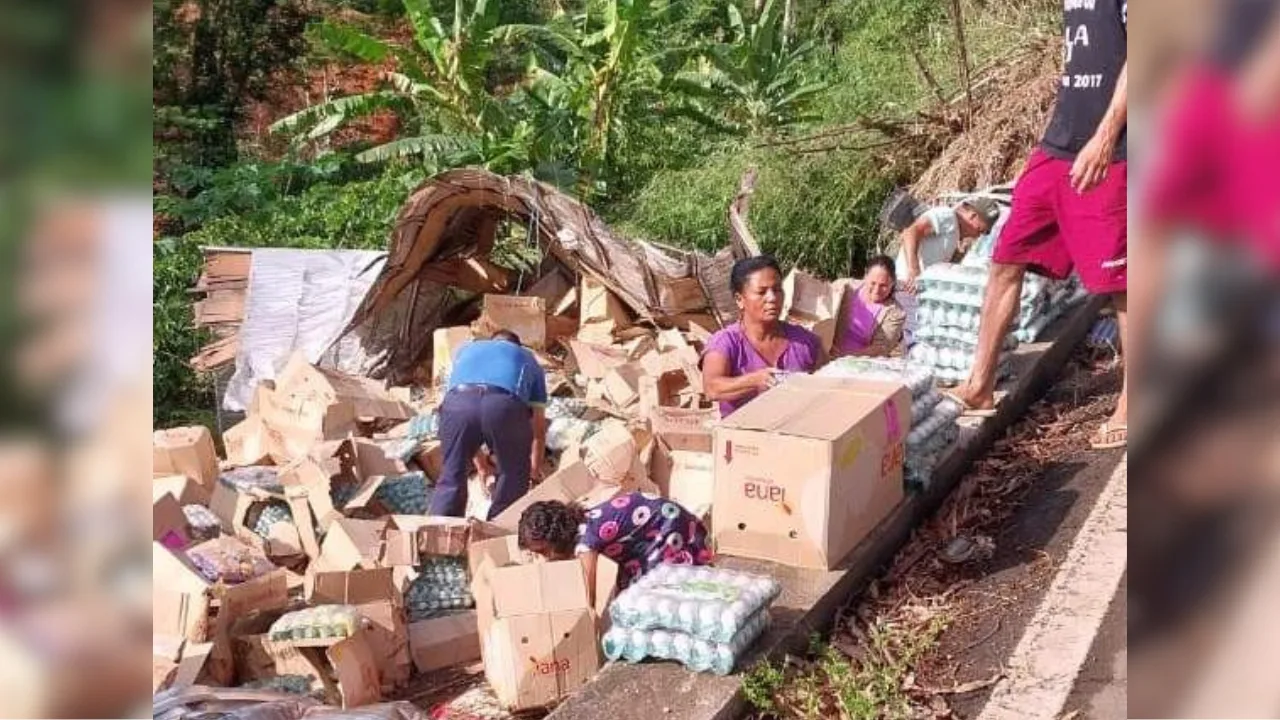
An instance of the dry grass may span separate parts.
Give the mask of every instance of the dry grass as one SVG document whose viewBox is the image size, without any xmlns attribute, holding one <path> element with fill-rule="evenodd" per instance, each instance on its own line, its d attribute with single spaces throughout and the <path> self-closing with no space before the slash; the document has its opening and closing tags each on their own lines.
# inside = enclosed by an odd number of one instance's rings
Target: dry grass
<svg viewBox="0 0 1280 720">
<path fill-rule="evenodd" d="M 1055 97 L 1060 68 L 1060 39 L 1055 36 L 1033 36 L 1026 45 L 992 64 L 991 69 L 978 75 L 975 80 L 975 102 L 978 106 L 974 126 L 956 136 L 911 187 L 915 197 L 931 200 L 943 192 L 972 190 L 1012 180 L 1040 138 Z"/>
</svg>

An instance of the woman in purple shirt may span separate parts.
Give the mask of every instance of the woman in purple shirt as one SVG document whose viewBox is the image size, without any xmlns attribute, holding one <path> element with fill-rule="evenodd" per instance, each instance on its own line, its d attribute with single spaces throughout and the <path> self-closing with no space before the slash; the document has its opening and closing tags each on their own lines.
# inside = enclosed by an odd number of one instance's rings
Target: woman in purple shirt
<svg viewBox="0 0 1280 720">
<path fill-rule="evenodd" d="M 839 328 L 836 343 L 836 356 L 856 356 L 885 357 L 901 355 L 906 314 L 895 298 L 896 277 L 894 260 L 883 254 L 870 259 L 863 279 L 852 284 L 846 298 L 843 327 Z"/>
<path fill-rule="evenodd" d="M 731 286 L 739 311 L 739 321 L 720 330 L 709 339 L 703 354 L 703 377 L 705 393 L 711 399 L 719 402 L 721 417 L 727 416 L 776 383 L 779 375 L 788 372 L 812 372 L 827 361 L 826 353 L 818 336 L 803 328 L 781 320 L 784 297 L 780 267 L 772 257 L 762 255 L 739 260 L 731 271 Z"/>
</svg>

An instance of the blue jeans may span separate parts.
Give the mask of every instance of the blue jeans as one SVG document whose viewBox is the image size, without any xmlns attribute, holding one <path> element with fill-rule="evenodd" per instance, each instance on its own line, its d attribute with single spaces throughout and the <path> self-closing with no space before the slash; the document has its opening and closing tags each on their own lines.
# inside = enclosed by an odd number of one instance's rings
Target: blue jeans
<svg viewBox="0 0 1280 720">
<path fill-rule="evenodd" d="M 468 388 L 451 390 L 444 399 L 439 409 L 439 433 L 443 456 L 443 467 L 430 507 L 430 515 L 461 517 L 465 513 L 467 501 L 467 480 L 472 471 L 472 459 L 482 444 L 487 445 L 496 457 L 498 476 L 488 517 L 492 519 L 526 493 L 529 487 L 531 470 L 530 463 L 533 438 L 530 407 L 518 398 L 499 389 L 485 386 L 468 386 Z"/>
</svg>

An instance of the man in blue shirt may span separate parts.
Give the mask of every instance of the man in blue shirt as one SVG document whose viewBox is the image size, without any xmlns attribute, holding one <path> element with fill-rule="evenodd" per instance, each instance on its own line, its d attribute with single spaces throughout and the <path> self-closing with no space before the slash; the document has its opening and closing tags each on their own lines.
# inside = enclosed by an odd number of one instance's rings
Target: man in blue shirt
<svg viewBox="0 0 1280 720">
<path fill-rule="evenodd" d="M 530 351 L 522 347 L 518 335 L 501 329 L 488 340 L 473 341 L 461 347 L 454 357 L 446 394 L 439 408 L 439 433 L 443 455 L 443 468 L 430 508 L 431 515 L 462 517 L 467 503 L 467 481 L 472 463 L 483 443 L 496 455 L 498 476 L 489 513 L 491 520 L 528 491 L 532 472 L 541 467 L 545 449 L 547 392 L 545 374 Z"/>
</svg>

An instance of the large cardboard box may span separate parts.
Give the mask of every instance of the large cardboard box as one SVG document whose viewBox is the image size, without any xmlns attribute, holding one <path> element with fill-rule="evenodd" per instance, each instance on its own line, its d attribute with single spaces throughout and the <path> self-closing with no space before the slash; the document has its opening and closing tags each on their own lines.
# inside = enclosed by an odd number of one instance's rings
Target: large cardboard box
<svg viewBox="0 0 1280 720">
<path fill-rule="evenodd" d="M 617 566 L 603 557 L 598 561 L 594 592 L 589 594 L 585 569 L 579 560 L 527 563 L 514 535 L 472 544 L 470 558 L 482 655 L 487 679 L 502 704 L 513 711 L 550 705 L 585 685 L 600 670 L 599 623 L 616 584 Z"/>
<path fill-rule="evenodd" d="M 656 438 L 654 448 L 654 456 L 651 461 L 651 478 L 661 495 L 674 501 L 697 516 L 704 519 L 709 517 L 714 501 L 714 457 L 712 453 L 671 449 L 662 438 Z"/>
<path fill-rule="evenodd" d="M 719 553 L 776 561 L 785 565 L 824 569 L 833 568 L 903 500 L 902 470 L 905 435 L 910 423 L 911 395 L 903 385 L 799 376 L 752 401 L 716 426 L 714 433 L 715 452 L 713 534 Z"/>
<path fill-rule="evenodd" d="M 219 465 L 211 434 L 208 428 L 201 426 L 189 426 L 153 432 L 153 476 L 185 475 L 203 488 L 206 494 L 211 492 L 219 474 Z"/>
<path fill-rule="evenodd" d="M 712 449 L 712 430 L 719 417 L 717 409 L 691 409 L 660 407 L 654 409 L 649 416 L 650 425 L 654 436 L 662 439 L 671 450 L 710 453 Z"/>
<path fill-rule="evenodd" d="M 481 652 L 477 614 L 473 609 L 440 617 L 414 622 L 409 625 L 409 645 L 415 669 L 420 673 L 476 661 L 481 658 Z"/>
</svg>

